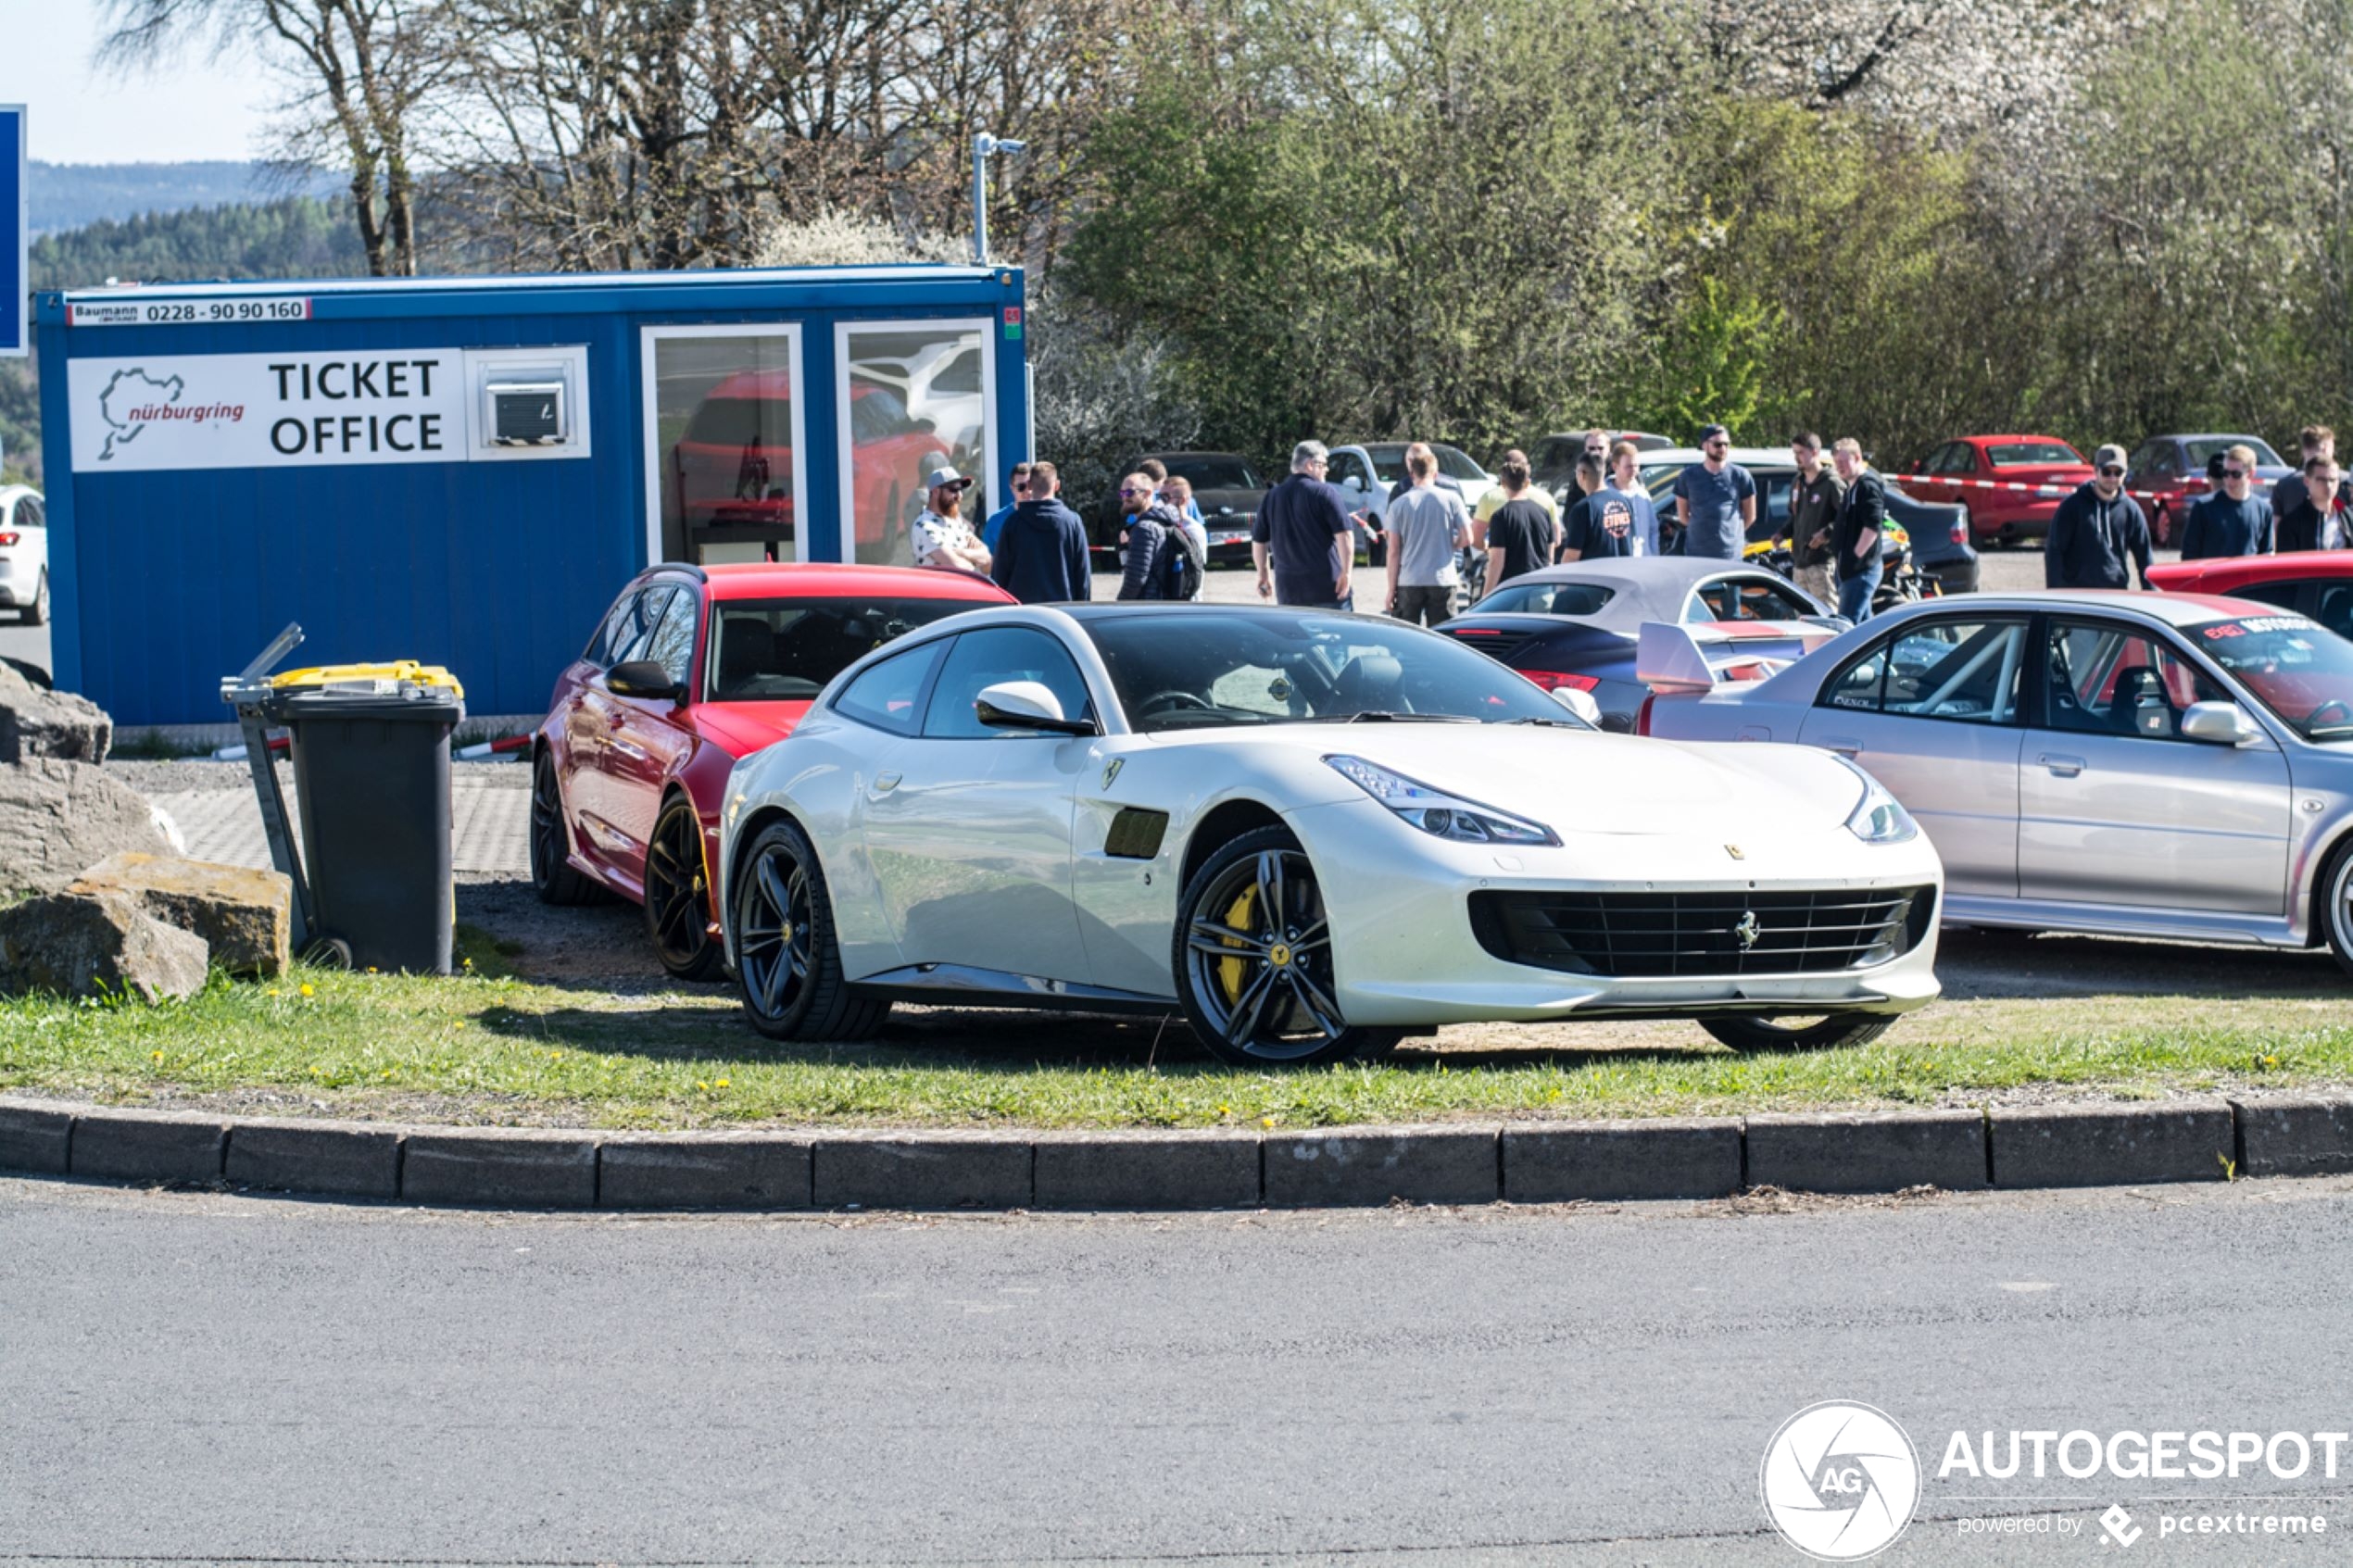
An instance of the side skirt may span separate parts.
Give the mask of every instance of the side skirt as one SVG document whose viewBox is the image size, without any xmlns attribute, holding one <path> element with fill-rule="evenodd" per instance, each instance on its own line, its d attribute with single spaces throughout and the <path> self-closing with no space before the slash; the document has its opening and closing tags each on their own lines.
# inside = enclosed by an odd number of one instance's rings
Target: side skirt
<svg viewBox="0 0 2353 1568">
<path fill-rule="evenodd" d="M 1177 999 L 967 966 L 950 964 L 917 964 L 877 972 L 849 984 L 853 993 L 874 998 L 938 1006 L 971 1006 L 1136 1014 L 1156 1016 L 1181 1010 Z"/>
</svg>

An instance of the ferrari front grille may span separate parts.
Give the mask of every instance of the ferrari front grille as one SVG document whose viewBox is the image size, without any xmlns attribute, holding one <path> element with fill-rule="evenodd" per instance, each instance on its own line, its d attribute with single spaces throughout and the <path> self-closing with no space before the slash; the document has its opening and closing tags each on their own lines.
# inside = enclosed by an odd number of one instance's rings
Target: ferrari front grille
<svg viewBox="0 0 2353 1568">
<path fill-rule="evenodd" d="M 1935 889 L 1920 887 L 1797 891 L 1711 890 L 1667 893 L 1481 890 L 1469 896 L 1473 929 L 1485 950 L 1506 961 L 1567 972 L 1616 978 L 1688 978 L 1840 972 L 1890 961 L 1922 941 L 1934 916 Z"/>
</svg>

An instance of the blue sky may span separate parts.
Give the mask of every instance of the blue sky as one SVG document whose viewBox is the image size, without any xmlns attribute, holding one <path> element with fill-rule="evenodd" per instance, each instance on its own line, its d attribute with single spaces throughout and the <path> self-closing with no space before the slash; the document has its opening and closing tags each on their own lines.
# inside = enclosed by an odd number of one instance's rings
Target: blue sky
<svg viewBox="0 0 2353 1568">
<path fill-rule="evenodd" d="M 170 69 L 121 79 L 94 71 L 89 58 L 102 28 L 100 0 L 0 0 L 0 102 L 27 105 L 31 157 L 51 162 L 114 162 L 246 158 L 255 155 L 271 89 L 248 58 L 212 61 L 202 47 L 189 50 Z"/>
</svg>

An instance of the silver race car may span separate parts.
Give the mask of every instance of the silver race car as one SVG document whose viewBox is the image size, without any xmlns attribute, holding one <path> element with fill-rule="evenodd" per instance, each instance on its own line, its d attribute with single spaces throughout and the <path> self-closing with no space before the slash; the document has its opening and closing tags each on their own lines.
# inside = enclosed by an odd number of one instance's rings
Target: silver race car
<svg viewBox="0 0 2353 1568">
<path fill-rule="evenodd" d="M 1716 684 L 1698 648 L 1676 626 L 1646 625 L 1640 662 L 1658 693 L 1643 717 L 1649 734 L 1678 739 L 1799 742 L 1855 759 L 1888 786 L 1936 844 L 1950 879 L 1944 918 L 1962 923 L 2302 947 L 2326 943 L 2353 972 L 2353 646 L 2302 617 L 2250 601 L 2191 595 L 2070 592 L 1929 602 L 1871 620 L 1766 681 L 1733 687 Z"/>
<path fill-rule="evenodd" d="M 871 1035 L 894 1000 L 1183 1014 L 1210 1050 L 1233 1062 L 1322 1062 L 1389 1047 L 1402 1035 L 1460 1021 L 1690 1016 L 1735 1048 L 1856 1043 L 1931 998 L 1941 868 L 1902 807 L 1853 765 L 1792 746 L 1675 746 L 1599 733 L 1519 675 L 1439 635 L 1380 618 L 1240 607 L 1107 605 L 980 610 L 911 633 L 837 676 L 789 738 L 738 763 L 728 784 L 720 872 L 727 947 L 751 1022 L 779 1038 L 843 1039 Z"/>
</svg>

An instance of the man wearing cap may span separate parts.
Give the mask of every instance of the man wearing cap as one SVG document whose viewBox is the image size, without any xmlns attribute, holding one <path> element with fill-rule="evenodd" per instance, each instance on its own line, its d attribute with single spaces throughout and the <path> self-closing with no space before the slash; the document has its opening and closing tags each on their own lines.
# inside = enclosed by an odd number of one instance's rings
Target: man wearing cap
<svg viewBox="0 0 2353 1568">
<path fill-rule="evenodd" d="M 2256 458 L 2251 446 L 2235 444 L 2225 452 L 2220 493 L 2207 497 L 2193 507 L 2182 535 L 2182 560 L 2268 554 L 2274 550 L 2275 521 L 2270 501 L 2252 493 Z"/>
<path fill-rule="evenodd" d="M 1308 439 L 1294 446 L 1290 474 L 1268 492 L 1252 521 L 1252 550 L 1260 595 L 1285 606 L 1353 610 L 1353 533 L 1342 493 L 1325 480 L 1329 452 L 1323 443 Z"/>
<path fill-rule="evenodd" d="M 2130 561 L 2137 561 L 2144 588 L 2151 558 L 2150 536 L 2145 515 L 2136 502 L 2122 489 L 2129 461 L 2122 446 L 2110 444 L 2100 446 L 2095 456 L 2095 476 L 2068 496 L 2055 512 L 2045 547 L 2046 586 L 2055 589 L 2128 589 L 2133 586 Z"/>
<path fill-rule="evenodd" d="M 987 573 L 991 564 L 991 555 L 961 515 L 961 498 L 973 481 L 951 467 L 942 466 L 927 475 L 928 506 L 916 519 L 911 529 L 911 545 L 914 564 Z"/>
<path fill-rule="evenodd" d="M 1721 423 L 1705 426 L 1698 439 L 1704 460 L 1682 470 L 1674 485 L 1680 532 L 1671 553 L 1736 561 L 1742 558 L 1749 527 L 1755 522 L 1756 488 L 1753 477 L 1740 465 L 1729 462 L 1729 432 Z"/>
</svg>

